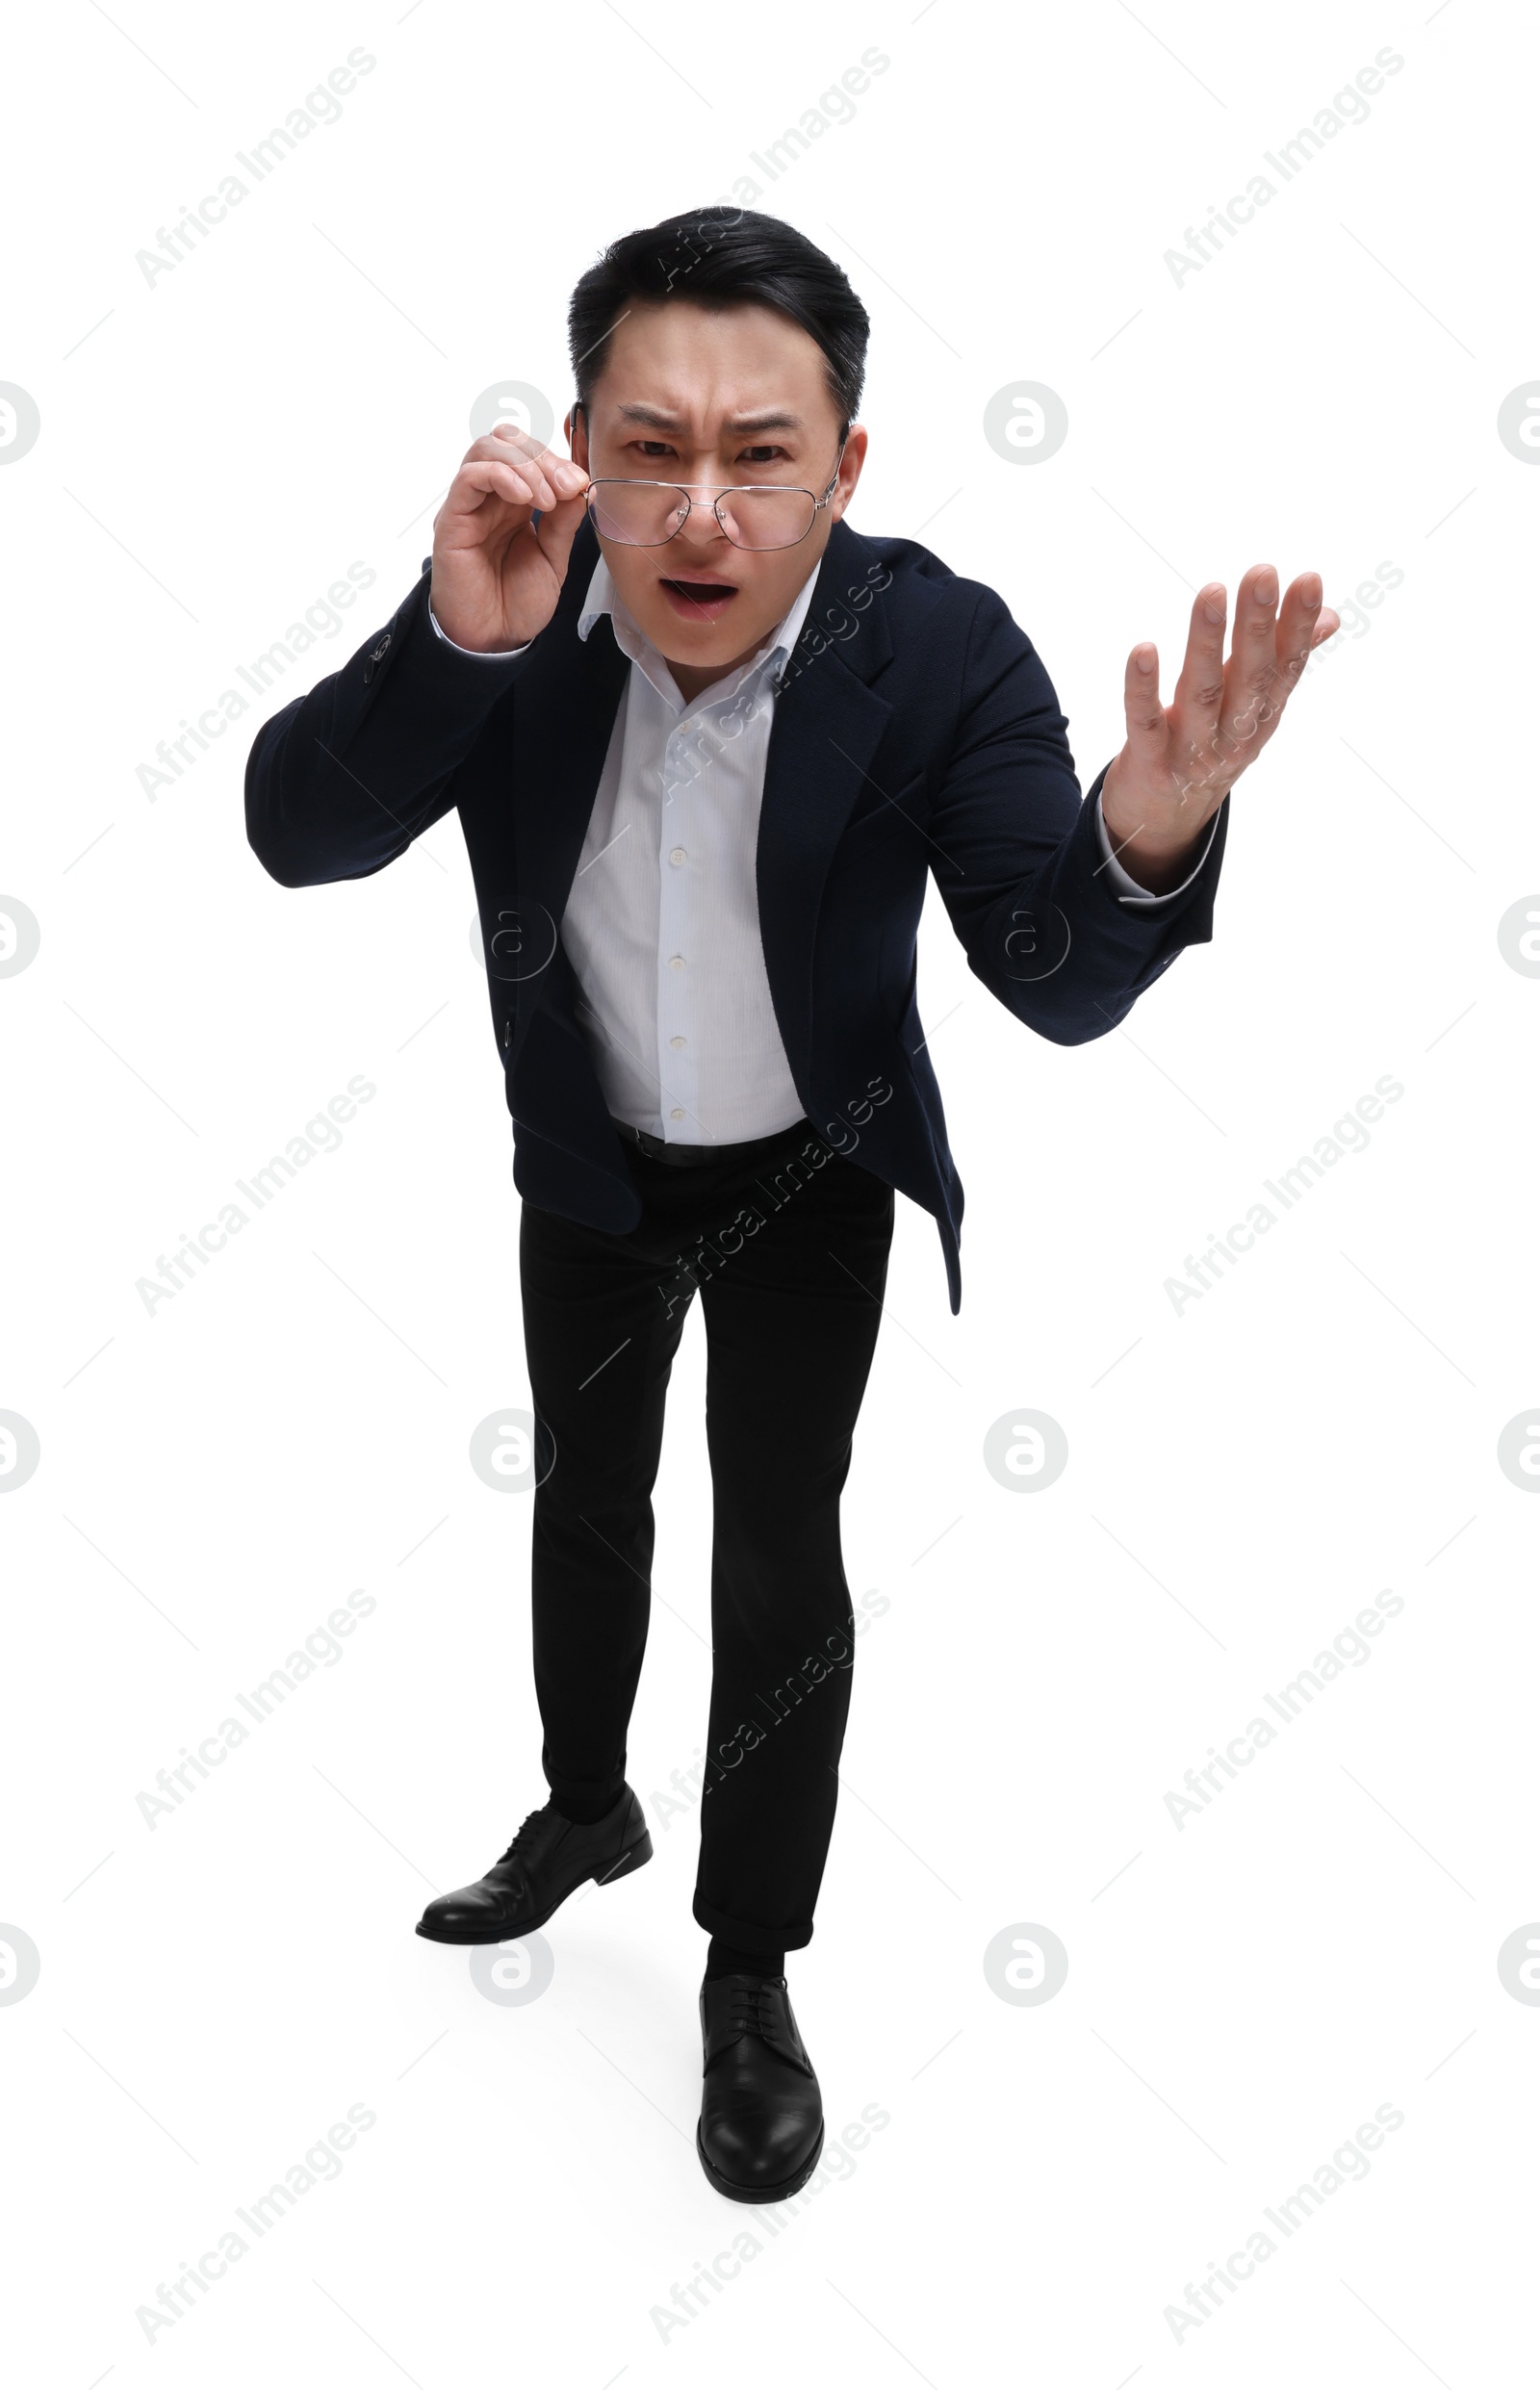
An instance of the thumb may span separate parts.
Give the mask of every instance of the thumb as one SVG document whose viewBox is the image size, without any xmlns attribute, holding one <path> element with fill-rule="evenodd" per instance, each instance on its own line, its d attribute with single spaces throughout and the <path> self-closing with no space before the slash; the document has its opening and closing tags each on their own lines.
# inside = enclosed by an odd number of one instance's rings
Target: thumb
<svg viewBox="0 0 1540 2390">
<path fill-rule="evenodd" d="M 560 578 L 565 578 L 572 544 L 578 528 L 587 511 L 586 492 L 580 492 L 572 498 L 561 501 L 552 510 L 532 512 L 530 526 L 542 554 Z"/>
<path fill-rule="evenodd" d="M 1131 651 L 1125 667 L 1124 706 L 1129 752 L 1136 762 L 1155 761 L 1165 756 L 1168 732 L 1166 713 L 1160 698 L 1158 654 L 1152 642 L 1142 642 Z"/>
</svg>

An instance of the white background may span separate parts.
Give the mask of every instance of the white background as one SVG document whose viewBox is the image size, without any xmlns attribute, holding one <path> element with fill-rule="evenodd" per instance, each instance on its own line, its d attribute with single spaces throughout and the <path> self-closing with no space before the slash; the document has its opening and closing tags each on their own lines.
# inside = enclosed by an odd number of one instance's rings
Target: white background
<svg viewBox="0 0 1540 2390">
<path fill-rule="evenodd" d="M 1534 1836 L 1534 1508 L 1497 1465 L 1499 1432 L 1534 1401 L 1534 979 L 1503 961 L 1498 920 L 1540 885 L 1530 754 L 1537 474 L 1497 437 L 1501 401 L 1539 369 L 1528 252 L 1535 39 L 1519 18 L 1468 6 L 978 8 L 596 6 L 555 20 L 440 0 L 232 10 L 73 0 L 13 22 L 4 110 L 10 229 L 1 375 L 37 400 L 41 436 L 4 467 L 5 890 L 40 923 L 38 959 L 2 982 L 10 1226 L 0 1402 L 37 1429 L 40 1465 L 0 1506 L 5 1544 L 4 1919 L 41 1953 L 37 1988 L 1 2009 L 13 2369 L 33 2385 L 515 2382 L 907 2382 L 1493 2384 L 1531 2336 L 1536 2010 L 1503 1989 L 1498 1948 L 1540 1913 Z M 884 1597 L 860 1641 L 838 1820 L 813 1942 L 789 1969 L 834 2137 L 873 2104 L 889 2121 L 797 2216 L 727 2205 L 699 2172 L 695 1812 L 658 1804 L 705 1740 L 708 1518 L 698 1319 L 678 1364 L 661 1484 L 654 1626 L 630 1744 L 657 1863 L 554 1920 L 551 1988 L 506 2007 L 411 1929 L 428 1897 L 481 1872 L 544 1791 L 527 1666 L 527 1509 L 472 1474 L 472 1428 L 525 1400 L 508 1130 L 454 816 L 377 878 L 293 893 L 267 879 L 244 843 L 241 775 L 258 720 L 351 654 L 412 585 L 478 393 L 508 375 L 567 402 L 566 295 L 608 238 L 732 191 L 741 175 L 845 266 L 874 318 L 858 530 L 912 534 L 1004 595 L 1046 660 L 1086 784 L 1120 743 L 1123 658 L 1154 637 L 1168 697 L 1194 589 L 1258 562 L 1321 571 L 1345 630 L 1238 791 L 1212 946 L 1186 954 L 1115 1035 L 1073 1051 L 1032 1039 L 979 988 L 933 901 L 920 989 L 968 1202 L 958 1321 L 931 1221 L 902 1206 L 885 1326 L 844 1510 L 851 1587 Z M 378 578 L 350 619 L 152 802 L 138 770 L 357 559 Z M 326 1153 L 153 1316 L 135 1286 L 359 1072 L 378 1091 Z M 152 1831 L 137 1801 L 358 1585 L 377 1604 L 342 1652 Z M 350 97 L 176 269 L 148 283 L 135 258 L 357 46 L 376 61 Z M 1387 1073 L 1405 1094 L 1219 1284 L 1177 1312 L 1165 1285 Z M 1179 1830 L 1166 1800 L 1386 1586 L 1405 1606 L 1295 1724 Z M 137 2315 L 357 2102 L 376 2118 L 343 2164 L 153 2340 Z M 1023 1405 L 1064 1425 L 1070 1463 L 1053 1487 L 1010 1494 L 983 1467 L 986 1430 Z M 1061 394 L 1070 436 L 1051 460 L 1006 462 L 983 439 L 985 405 L 1014 376 Z M 1036 2007 L 998 1997 L 983 1954 L 1004 1929 L 1040 1924 L 1065 1943 L 1068 1981 Z M 1405 2120 L 1288 2241 L 1263 2220 L 1386 2102 Z M 1291 182 L 1263 164 L 1388 45 L 1401 70 Z M 889 65 L 774 184 L 750 164 L 872 47 Z M 1278 195 L 1180 285 L 1164 255 L 1262 170 Z M 1277 2251 L 1180 2339 L 1165 2311 L 1260 2227 Z M 674 2292 L 748 2230 L 761 2247 L 687 2318 Z M 1348 603 L 1384 562 L 1403 576 L 1373 613 Z"/>
</svg>

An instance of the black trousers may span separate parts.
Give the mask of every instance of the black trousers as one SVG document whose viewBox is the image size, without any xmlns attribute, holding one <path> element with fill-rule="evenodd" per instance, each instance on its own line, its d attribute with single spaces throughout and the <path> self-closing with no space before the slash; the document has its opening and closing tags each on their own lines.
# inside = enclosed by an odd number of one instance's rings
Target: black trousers
<svg viewBox="0 0 1540 2390">
<path fill-rule="evenodd" d="M 625 1781 L 628 1729 L 649 1626 L 654 1487 L 670 1371 L 690 1304 L 699 1291 L 707 1341 L 706 1423 L 713 1503 L 711 1613 L 713 1666 L 694 1917 L 742 1950 L 773 1952 L 808 1944 L 833 1826 L 854 1655 L 854 1621 L 839 1542 L 839 1502 L 879 1325 L 895 1204 L 891 1188 L 829 1147 L 805 1120 L 783 1134 L 680 1169 L 627 1149 L 644 1216 L 628 1235 L 603 1234 L 525 1202 L 521 1221 L 521 1285 L 539 1467 L 532 1533 L 533 1658 L 546 1779 L 558 1802 L 613 1799 Z"/>
</svg>

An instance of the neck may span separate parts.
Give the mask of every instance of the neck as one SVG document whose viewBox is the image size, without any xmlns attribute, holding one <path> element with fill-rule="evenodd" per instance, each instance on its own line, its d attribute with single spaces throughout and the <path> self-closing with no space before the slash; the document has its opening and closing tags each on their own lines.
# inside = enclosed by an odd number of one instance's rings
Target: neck
<svg viewBox="0 0 1540 2390">
<path fill-rule="evenodd" d="M 729 662 L 700 666 L 690 666 L 666 656 L 670 673 L 687 705 L 692 704 L 707 689 L 728 679 L 747 663 L 757 651 L 757 644 Z"/>
</svg>

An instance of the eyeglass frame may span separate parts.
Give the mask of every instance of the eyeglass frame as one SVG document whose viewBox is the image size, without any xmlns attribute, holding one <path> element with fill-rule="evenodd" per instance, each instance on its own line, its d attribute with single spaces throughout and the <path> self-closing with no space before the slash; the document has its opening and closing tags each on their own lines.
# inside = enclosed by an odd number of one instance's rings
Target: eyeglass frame
<svg viewBox="0 0 1540 2390">
<path fill-rule="evenodd" d="M 806 486 L 774 483 L 719 485 L 709 507 L 725 538 L 744 553 L 783 553 L 806 539 L 815 527 L 817 513 L 829 503 L 837 480 L 849 435 L 847 424 L 833 474 L 821 497 Z M 797 540 L 780 544 L 779 548 L 751 550 L 732 538 L 720 511 L 722 500 L 738 490 L 785 490 L 808 496 L 813 501 L 813 518 Z M 616 545 L 627 545 L 654 551 L 671 543 L 686 526 L 691 511 L 703 507 L 703 501 L 693 497 L 688 485 L 638 476 L 608 475 L 589 478 L 585 499 L 588 521 L 593 522 L 593 491 L 608 482 L 636 487 L 678 490 L 685 500 L 685 511 L 675 530 L 663 541 L 649 543 L 617 541 Z M 575 399 L 572 412 L 586 411 L 585 402 Z"/>
</svg>

